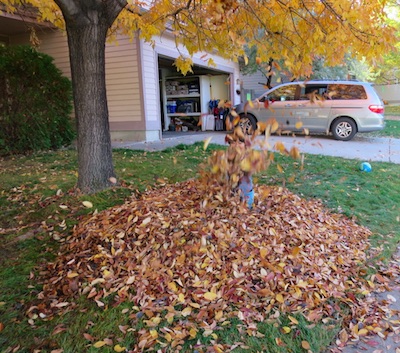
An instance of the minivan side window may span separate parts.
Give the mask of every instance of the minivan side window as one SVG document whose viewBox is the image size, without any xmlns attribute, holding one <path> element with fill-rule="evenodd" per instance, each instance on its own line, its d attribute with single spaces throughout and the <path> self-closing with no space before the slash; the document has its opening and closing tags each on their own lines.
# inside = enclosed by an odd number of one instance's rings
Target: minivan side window
<svg viewBox="0 0 400 353">
<path fill-rule="evenodd" d="M 327 91 L 327 84 L 312 84 L 308 85 L 302 85 L 301 87 L 300 96 L 300 100 L 309 100 L 313 101 L 316 98 L 320 100 L 324 99 Z"/>
<path fill-rule="evenodd" d="M 352 100 L 367 99 L 367 95 L 363 86 L 362 85 L 332 84 L 328 86 L 328 94 L 331 99 L 336 100 Z"/>
<path fill-rule="evenodd" d="M 268 100 L 273 101 L 291 101 L 296 99 L 296 92 L 298 85 L 290 85 L 286 86 L 280 87 L 273 91 L 268 94 Z"/>
</svg>

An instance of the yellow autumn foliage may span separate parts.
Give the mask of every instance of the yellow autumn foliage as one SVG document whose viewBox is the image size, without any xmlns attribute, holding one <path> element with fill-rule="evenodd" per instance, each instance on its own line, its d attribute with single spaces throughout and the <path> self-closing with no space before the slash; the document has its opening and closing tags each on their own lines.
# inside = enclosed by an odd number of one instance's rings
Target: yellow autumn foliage
<svg viewBox="0 0 400 353">
<path fill-rule="evenodd" d="M 364 58 L 370 63 L 376 64 L 383 54 L 393 51 L 396 42 L 395 29 L 388 20 L 386 2 L 377 0 L 367 2 L 357 2 L 349 0 L 333 0 L 328 2 L 312 1 L 291 2 L 289 6 L 283 6 L 278 2 L 263 3 L 257 0 L 242 1 L 234 0 L 221 2 L 208 0 L 201 3 L 176 0 L 134 1 L 128 0 L 110 29 L 110 35 L 120 32 L 132 37 L 140 33 L 141 37 L 150 42 L 155 36 L 162 35 L 167 27 L 174 37 L 181 54 L 174 64 L 185 74 L 191 72 L 192 56 L 195 52 L 212 51 L 226 58 L 236 60 L 240 57 L 247 59 L 244 53 L 244 45 L 257 47 L 257 63 L 268 62 L 272 56 L 276 62 L 282 60 L 294 76 L 310 74 L 312 61 L 315 56 L 323 56 L 328 65 L 340 64 L 344 56 L 351 48 L 353 57 Z M 38 20 L 51 22 L 60 28 L 64 28 L 64 21 L 60 10 L 55 1 L 47 0 L 2 0 L 1 3 L 7 12 L 15 12 L 22 3 L 38 7 Z M 69 2 L 58 0 L 57 3 L 67 7 Z M 120 6 L 121 2 L 116 0 L 108 1 Z M 184 52 L 181 45 L 187 48 Z M 78 6 L 75 11 L 81 11 Z"/>
</svg>

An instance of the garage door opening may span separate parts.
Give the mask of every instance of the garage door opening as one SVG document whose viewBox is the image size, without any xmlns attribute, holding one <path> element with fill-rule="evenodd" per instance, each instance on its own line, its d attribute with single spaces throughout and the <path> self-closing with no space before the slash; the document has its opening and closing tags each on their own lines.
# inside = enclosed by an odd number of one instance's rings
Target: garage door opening
<svg viewBox="0 0 400 353">
<path fill-rule="evenodd" d="M 159 70 L 160 103 L 161 109 L 161 121 L 163 133 L 173 131 L 177 132 L 225 130 L 224 119 L 228 110 L 223 107 L 223 103 L 231 100 L 231 74 L 226 72 L 196 65 L 193 66 L 193 73 L 189 73 L 185 76 L 178 72 L 173 64 L 174 60 L 170 58 L 159 56 L 158 60 Z"/>
</svg>

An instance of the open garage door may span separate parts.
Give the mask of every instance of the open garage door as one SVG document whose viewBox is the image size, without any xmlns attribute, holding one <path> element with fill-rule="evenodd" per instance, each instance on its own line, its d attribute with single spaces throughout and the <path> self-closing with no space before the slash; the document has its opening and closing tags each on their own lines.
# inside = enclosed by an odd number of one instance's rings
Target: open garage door
<svg viewBox="0 0 400 353">
<path fill-rule="evenodd" d="M 218 103 L 231 100 L 231 74 L 223 71 L 197 65 L 193 65 L 193 73 L 190 73 L 185 76 L 178 72 L 173 64 L 175 59 L 159 56 L 158 61 L 159 69 L 160 91 L 161 121 L 163 132 L 168 131 L 197 131 L 202 130 L 202 122 L 204 127 L 205 116 L 209 121 L 211 119 L 210 115 L 214 115 L 216 121 L 212 121 L 208 126 L 207 130 L 216 129 L 220 130 L 224 129 L 219 120 L 223 111 L 219 112 Z"/>
</svg>

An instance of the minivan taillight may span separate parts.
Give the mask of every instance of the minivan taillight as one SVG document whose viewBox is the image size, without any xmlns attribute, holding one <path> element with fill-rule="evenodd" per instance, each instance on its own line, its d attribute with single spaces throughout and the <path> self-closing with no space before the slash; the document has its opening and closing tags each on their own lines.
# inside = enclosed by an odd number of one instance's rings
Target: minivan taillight
<svg viewBox="0 0 400 353">
<path fill-rule="evenodd" d="M 383 114 L 384 112 L 384 106 L 380 105 L 370 105 L 369 107 L 370 111 L 375 112 L 373 113 Z"/>
</svg>

